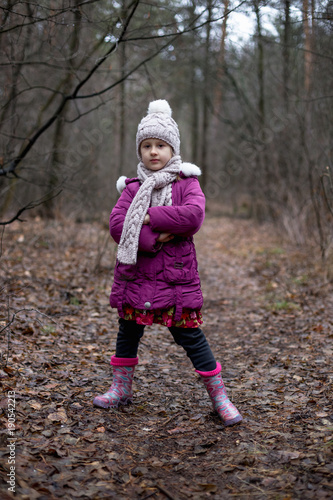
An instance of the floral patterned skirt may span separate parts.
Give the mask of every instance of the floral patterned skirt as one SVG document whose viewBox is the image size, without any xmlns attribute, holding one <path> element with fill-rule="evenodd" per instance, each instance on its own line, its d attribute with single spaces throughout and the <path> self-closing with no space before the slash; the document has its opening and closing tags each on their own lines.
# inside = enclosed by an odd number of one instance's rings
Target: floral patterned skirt
<svg viewBox="0 0 333 500">
<path fill-rule="evenodd" d="M 150 311 L 136 309 L 130 306 L 125 306 L 123 310 L 125 320 L 136 321 L 137 324 L 146 325 L 151 325 L 154 323 L 169 327 L 173 326 L 185 328 L 196 328 L 203 323 L 201 311 L 187 308 L 183 309 L 180 321 L 174 321 L 175 306 L 168 309 L 157 309 Z"/>
</svg>

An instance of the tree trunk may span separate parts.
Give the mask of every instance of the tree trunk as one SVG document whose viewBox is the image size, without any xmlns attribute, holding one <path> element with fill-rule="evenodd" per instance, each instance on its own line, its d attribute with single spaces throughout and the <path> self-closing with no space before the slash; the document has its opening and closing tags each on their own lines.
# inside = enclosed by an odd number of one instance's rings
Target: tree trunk
<svg viewBox="0 0 333 500">
<path fill-rule="evenodd" d="M 290 60 L 290 51 L 289 47 L 290 41 L 290 0 L 285 0 L 285 4 L 284 9 L 285 13 L 284 24 L 283 49 L 283 97 L 284 105 L 286 112 L 288 112 L 289 106 L 289 82 Z"/>
<path fill-rule="evenodd" d="M 195 64 L 192 67 L 191 92 L 191 108 L 192 112 L 191 121 L 191 147 L 192 151 L 191 156 L 191 161 L 198 164 L 198 155 L 199 133 L 199 114 L 197 98 L 196 84 L 195 69 Z"/>
<path fill-rule="evenodd" d="M 325 260 L 326 253 L 328 246 L 327 236 L 326 238 L 322 217 L 321 202 L 319 195 L 320 189 L 319 176 L 316 175 L 316 162 L 313 154 L 312 141 L 313 143 L 312 132 L 311 99 L 312 89 L 313 58 L 314 42 L 314 4 L 315 0 L 303 0 L 303 13 L 304 47 L 304 99 L 305 103 L 304 108 L 304 133 L 303 131 L 304 150 L 307 162 L 309 188 L 312 205 L 314 212 L 318 233 L 322 259 Z"/>
<path fill-rule="evenodd" d="M 125 114 L 126 104 L 126 84 L 125 79 L 120 83 L 120 97 L 119 134 L 119 147 L 118 178 L 124 168 L 124 162 L 126 151 L 126 143 L 125 124 L 126 118 Z M 121 44 L 120 49 L 120 58 L 121 72 L 121 76 L 123 79 L 125 75 L 126 63 L 126 44 Z"/>
<path fill-rule="evenodd" d="M 258 103 L 258 108 L 260 120 L 260 125 L 263 127 L 265 123 L 265 108 L 264 85 L 264 54 L 263 41 L 260 11 L 259 1 L 255 0 L 254 3 L 254 7 L 256 18 L 257 37 L 258 43 L 257 42 L 258 53 L 258 57 L 257 70 L 259 90 Z"/>
<path fill-rule="evenodd" d="M 196 50 L 191 50 L 190 53 L 191 61 L 190 65 L 191 85 L 189 91 L 190 95 L 191 111 L 190 134 L 191 140 L 191 161 L 196 164 L 200 162 L 198 155 L 199 151 L 200 143 L 199 139 L 200 135 L 199 130 L 199 108 L 198 101 L 200 96 L 198 94 L 198 80 L 197 73 L 198 63 Z M 192 0 L 191 4 L 188 8 L 189 18 L 194 20 L 196 16 L 195 15 L 196 5 L 194 0 Z M 196 48 L 195 31 L 191 35 L 191 39 L 193 48 Z"/>
<path fill-rule="evenodd" d="M 310 25 L 309 12 L 309 0 L 303 0 L 303 27 L 305 40 L 304 47 L 304 84 L 305 96 L 306 100 L 309 96 L 311 91 L 311 84 L 312 62 L 312 26 Z M 312 6 L 313 9 L 313 3 Z"/>
<path fill-rule="evenodd" d="M 217 134 L 219 122 L 219 117 L 221 113 L 222 104 L 223 96 L 223 80 L 225 73 L 225 46 L 227 31 L 227 22 L 228 16 L 229 0 L 223 0 L 224 8 L 224 15 L 222 25 L 220 46 L 216 76 L 217 82 L 215 90 L 214 100 L 213 107 L 214 112 L 213 123 L 213 129 L 215 137 L 217 137 Z"/>
<path fill-rule="evenodd" d="M 202 133 L 201 156 L 202 182 L 203 189 L 205 189 L 207 183 L 208 175 L 208 165 L 207 156 L 209 136 L 209 102 L 210 104 L 209 95 L 209 83 L 210 79 L 209 68 L 210 46 L 211 27 L 212 11 L 212 0 L 208 0 L 207 5 L 208 16 L 206 28 L 205 53 L 204 70 L 203 100 L 203 112 Z"/>
<path fill-rule="evenodd" d="M 59 186 L 60 179 L 59 172 L 61 167 L 65 162 L 63 155 L 63 146 L 65 133 L 64 120 L 69 109 L 67 106 L 57 118 L 56 123 L 55 132 L 53 138 L 53 146 L 47 183 L 49 194 L 52 194 L 55 189 Z M 67 63 L 67 74 L 64 79 L 61 86 L 63 92 L 66 96 L 71 90 L 74 77 L 73 67 L 75 63 L 75 55 L 78 50 L 80 40 L 80 36 L 82 16 L 79 5 L 81 0 L 75 0 L 75 5 L 74 26 L 72 36 L 70 41 L 70 45 Z M 51 197 L 44 204 L 46 216 L 51 218 L 55 217 L 55 198 Z"/>
<path fill-rule="evenodd" d="M 10 86 L 11 88 L 8 100 L 8 104 L 3 107 L 0 119 L 0 131 L 9 115 L 10 129 L 10 134 L 13 138 L 16 134 L 17 119 L 17 100 L 18 82 L 21 76 L 22 62 L 25 58 L 25 54 L 29 52 L 32 33 L 32 29 L 28 27 L 26 41 L 22 48 L 21 54 L 20 51 L 17 58 L 19 62 L 13 65 Z M 4 179 L 0 181 L 0 188 L 8 182 L 8 186 L 4 190 L 4 194 L 1 193 L 0 216 L 2 216 L 8 209 L 15 195 L 17 184 L 17 177 L 13 177 L 7 181 Z M 4 156 L 9 157 L 13 156 L 14 146 L 14 142 L 10 137 L 8 143 L 6 146 L 6 151 Z M 15 45 L 12 41 L 10 45 L 11 55 L 11 60 L 15 62 L 16 56 Z M 30 4 L 28 2 L 26 5 L 28 19 L 33 19 L 33 12 Z M 4 23 L 12 6 L 12 2 L 8 1 L 7 6 L 8 10 L 4 12 L 3 23 Z M 0 37 L 1 43 L 3 37 Z"/>
</svg>

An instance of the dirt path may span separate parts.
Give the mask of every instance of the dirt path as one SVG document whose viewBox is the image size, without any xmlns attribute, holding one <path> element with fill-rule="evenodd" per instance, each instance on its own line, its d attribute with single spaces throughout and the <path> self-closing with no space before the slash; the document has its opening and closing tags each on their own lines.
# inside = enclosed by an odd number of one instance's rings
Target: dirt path
<svg viewBox="0 0 333 500">
<path fill-rule="evenodd" d="M 140 361 L 135 378 L 135 403 L 120 410 L 103 411 L 92 407 L 93 396 L 108 388 L 111 378 L 109 359 L 114 350 L 117 315 L 107 307 L 115 249 L 107 235 L 107 229 L 94 224 L 46 223 L 37 219 L 8 227 L 3 237 L 0 277 L 0 331 L 12 318 L 8 364 L 1 371 L 3 421 L 16 414 L 12 436 L 4 427 L 1 432 L 1 497 L 27 499 L 79 498 L 86 499 L 234 499 L 333 499 L 333 429 L 332 384 L 333 310 L 332 285 L 326 284 L 317 264 L 311 257 L 280 242 L 267 226 L 257 226 L 251 221 L 209 217 L 196 239 L 204 297 L 204 330 L 223 369 L 223 375 L 230 395 L 244 416 L 242 425 L 225 429 L 213 412 L 205 390 L 186 357 L 172 341 L 167 330 L 160 327 L 147 328 L 140 349 Z M 3 360 L 7 352 L 7 329 L 0 334 Z M 15 472 L 15 493 L 9 492 L 8 475 Z M 15 412 L 8 412 L 10 394 L 15 394 Z M 10 469 L 12 457 L 15 469 Z"/>
</svg>

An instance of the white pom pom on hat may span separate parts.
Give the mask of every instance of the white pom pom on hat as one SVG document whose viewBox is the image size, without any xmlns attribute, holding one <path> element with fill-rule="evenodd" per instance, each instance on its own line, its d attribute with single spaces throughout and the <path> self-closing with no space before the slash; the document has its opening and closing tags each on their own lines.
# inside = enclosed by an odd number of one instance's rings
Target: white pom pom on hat
<svg viewBox="0 0 333 500">
<path fill-rule="evenodd" d="M 137 155 L 141 161 L 140 146 L 143 140 L 156 138 L 164 141 L 172 147 L 175 155 L 180 155 L 180 136 L 178 126 L 172 117 L 172 110 L 169 104 L 166 100 L 161 99 L 150 102 L 147 115 L 143 118 L 139 124 L 136 137 Z"/>
<path fill-rule="evenodd" d="M 172 114 L 172 110 L 168 102 L 165 100 L 159 99 L 161 100 L 156 100 L 151 102 L 149 105 L 148 110 L 148 114 L 159 113 L 165 113 L 169 115 L 171 118 Z"/>
</svg>

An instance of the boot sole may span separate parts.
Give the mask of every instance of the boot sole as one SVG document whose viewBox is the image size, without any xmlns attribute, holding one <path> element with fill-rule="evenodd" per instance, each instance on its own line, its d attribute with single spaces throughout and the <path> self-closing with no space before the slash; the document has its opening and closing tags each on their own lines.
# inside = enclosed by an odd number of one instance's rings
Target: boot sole
<svg viewBox="0 0 333 500">
<path fill-rule="evenodd" d="M 93 405 L 98 407 L 106 409 L 111 408 L 117 408 L 121 405 L 124 406 L 128 404 L 132 403 L 132 399 L 129 398 L 124 401 L 120 401 L 116 404 L 112 404 L 104 403 L 95 399 L 97 399 L 96 397 L 93 401 Z"/>
<path fill-rule="evenodd" d="M 225 426 L 231 426 L 236 424 L 242 421 L 243 419 L 241 415 L 239 415 L 233 419 L 225 421 L 223 421 Z"/>
</svg>

